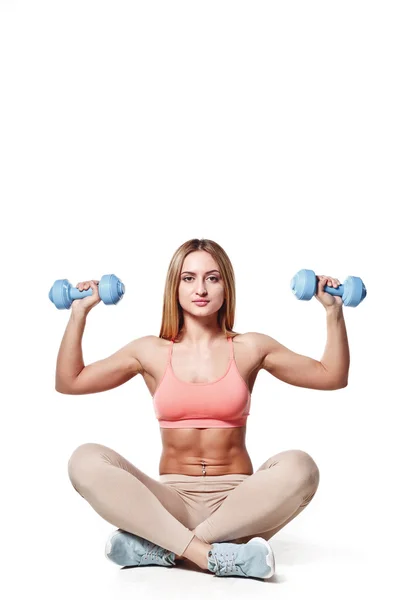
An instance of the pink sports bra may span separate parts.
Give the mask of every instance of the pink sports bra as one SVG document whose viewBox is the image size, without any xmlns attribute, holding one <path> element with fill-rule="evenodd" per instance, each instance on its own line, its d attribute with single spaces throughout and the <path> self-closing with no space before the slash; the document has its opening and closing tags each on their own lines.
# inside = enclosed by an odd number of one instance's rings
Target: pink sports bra
<svg viewBox="0 0 400 600">
<path fill-rule="evenodd" d="M 168 362 L 163 376 L 153 398 L 153 407 L 161 428 L 217 428 L 240 427 L 245 425 L 250 408 L 251 396 L 249 389 L 239 372 L 234 357 L 232 337 L 227 337 L 230 344 L 230 356 L 229 365 L 225 375 L 213 382 L 200 383 L 184 382 L 176 377 L 172 368 L 171 359 L 174 339 L 171 340 Z"/>
</svg>

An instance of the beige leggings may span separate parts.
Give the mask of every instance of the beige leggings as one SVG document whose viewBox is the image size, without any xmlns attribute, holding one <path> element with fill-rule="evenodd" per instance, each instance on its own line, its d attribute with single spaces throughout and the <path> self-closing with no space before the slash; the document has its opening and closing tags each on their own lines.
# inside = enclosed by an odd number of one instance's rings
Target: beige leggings
<svg viewBox="0 0 400 600">
<path fill-rule="evenodd" d="M 85 443 L 74 450 L 68 464 L 68 474 L 74 488 L 93 508 L 101 517 L 118 528 L 140 536 L 181 556 L 194 536 L 207 543 L 227 541 L 235 543 L 244 543 L 256 536 L 269 539 L 294 518 L 309 504 L 316 492 L 319 482 L 319 469 L 310 455 L 301 450 L 287 450 L 272 456 L 251 475 L 233 474 L 214 476 L 205 475 L 193 476 L 174 474 L 160 475 L 158 481 L 147 475 L 114 450 L 97 443 Z"/>
</svg>

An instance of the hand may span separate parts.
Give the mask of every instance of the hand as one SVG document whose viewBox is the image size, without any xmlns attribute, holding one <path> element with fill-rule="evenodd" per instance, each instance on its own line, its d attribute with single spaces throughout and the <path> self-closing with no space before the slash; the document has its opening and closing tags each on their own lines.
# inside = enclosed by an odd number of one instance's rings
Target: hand
<svg viewBox="0 0 400 600">
<path fill-rule="evenodd" d="M 315 295 L 316 299 L 327 309 L 331 307 L 340 307 L 344 304 L 341 296 L 335 296 L 324 291 L 324 287 L 327 286 L 337 288 L 340 284 L 339 280 L 328 276 L 317 275 L 318 282 L 317 287 L 317 291 Z"/>
<path fill-rule="evenodd" d="M 81 299 L 75 299 L 72 303 L 71 308 L 72 312 L 77 313 L 82 312 L 86 314 L 95 306 L 101 302 L 98 289 L 99 281 L 97 280 L 91 280 L 89 281 L 79 282 L 76 286 L 80 291 L 87 290 L 90 288 L 92 289 L 92 295 L 85 297 Z"/>
</svg>

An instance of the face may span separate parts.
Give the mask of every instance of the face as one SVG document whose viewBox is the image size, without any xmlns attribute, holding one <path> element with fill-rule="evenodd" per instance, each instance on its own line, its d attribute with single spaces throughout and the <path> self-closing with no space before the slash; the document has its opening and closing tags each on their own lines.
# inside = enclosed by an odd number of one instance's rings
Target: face
<svg viewBox="0 0 400 600">
<path fill-rule="evenodd" d="M 180 277 L 179 292 L 179 302 L 183 310 L 198 316 L 209 315 L 218 311 L 224 303 L 224 286 L 219 269 L 218 265 L 212 256 L 207 251 L 194 251 L 187 255 L 183 264 Z M 203 306 L 198 304 L 193 301 L 202 299 L 209 301 Z"/>
</svg>

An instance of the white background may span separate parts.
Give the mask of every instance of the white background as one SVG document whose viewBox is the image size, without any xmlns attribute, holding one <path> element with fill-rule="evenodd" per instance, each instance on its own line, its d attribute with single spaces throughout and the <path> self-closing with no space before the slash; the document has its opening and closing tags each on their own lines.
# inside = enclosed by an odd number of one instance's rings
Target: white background
<svg viewBox="0 0 400 600">
<path fill-rule="evenodd" d="M 8 587 L 7 597 L 77 598 L 178 597 L 251 593 L 257 597 L 336 598 L 388 587 L 393 598 L 399 525 L 398 510 L 398 299 L 399 104 L 399 10 L 397 2 L 330 2 L 142 1 L 0 1 L 0 169 L 2 273 L 2 424 L 1 446 L 2 586 Z M 255 470 L 272 454 L 297 447 L 311 454 L 320 468 L 320 487 L 310 506 L 271 540 L 277 563 L 276 583 L 222 578 L 180 569 L 149 568 L 120 570 L 104 558 L 104 541 L 113 529 L 75 492 L 67 475 L 67 462 L 76 446 L 96 441 L 113 448 L 156 479 L 161 443 L 150 394 L 140 377 L 100 395 L 70 396 L 57 393 L 54 386 L 56 355 L 71 312 L 56 309 L 47 297 L 54 280 L 66 278 L 73 284 L 114 272 L 125 284 L 127 293 L 117 306 L 99 305 L 89 314 L 83 340 L 84 364 L 105 358 L 133 339 L 150 334 L 159 335 L 166 271 L 173 253 L 185 241 L 195 237 L 215 240 L 226 250 L 234 266 L 237 286 L 236 332 L 257 331 L 271 335 L 296 352 L 321 359 L 326 341 L 326 313 L 318 301 L 300 302 L 290 293 L 290 278 L 302 267 L 343 280 L 350 274 L 362 277 L 369 294 L 358 308 L 344 308 L 351 353 L 349 384 L 345 389 L 327 392 L 292 387 L 262 371 L 254 387 L 246 441 Z"/>
</svg>

